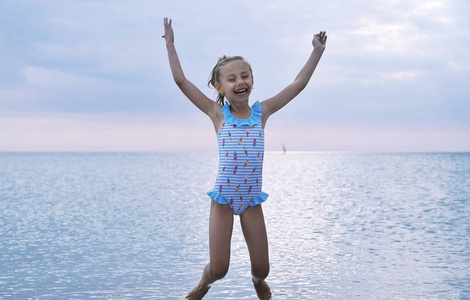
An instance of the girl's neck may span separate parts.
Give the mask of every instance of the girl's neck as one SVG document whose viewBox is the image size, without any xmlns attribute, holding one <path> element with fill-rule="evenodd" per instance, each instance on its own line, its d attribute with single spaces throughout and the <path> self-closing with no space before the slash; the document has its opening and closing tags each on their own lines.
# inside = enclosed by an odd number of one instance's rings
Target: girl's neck
<svg viewBox="0 0 470 300">
<path fill-rule="evenodd" d="M 248 119 L 251 115 L 251 109 L 247 102 L 235 103 L 234 101 L 233 103 L 229 103 L 230 105 L 230 110 L 233 115 L 239 119 Z"/>
</svg>

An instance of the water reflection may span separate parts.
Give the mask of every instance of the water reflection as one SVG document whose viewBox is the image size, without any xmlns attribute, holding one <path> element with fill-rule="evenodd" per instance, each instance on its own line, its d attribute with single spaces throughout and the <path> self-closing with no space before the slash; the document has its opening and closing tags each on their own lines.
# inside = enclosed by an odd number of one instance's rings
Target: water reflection
<svg viewBox="0 0 470 300">
<path fill-rule="evenodd" d="M 309 154 L 289 153 L 291 156 L 271 155 L 271 170 L 266 170 L 266 182 L 275 191 L 265 209 L 269 219 L 273 270 L 288 276 L 273 283 L 288 297 L 300 295 L 307 300 L 311 295 L 321 298 L 347 298 L 352 296 L 361 298 L 428 297 L 454 297 L 466 289 L 464 269 L 468 267 L 468 252 L 464 232 L 469 229 L 455 224 L 455 219 L 462 220 L 463 214 L 455 214 L 455 203 L 449 200 L 454 188 L 450 174 L 456 171 L 448 163 L 453 160 L 452 155 L 433 155 Z M 453 167 L 470 169 L 468 157 Z M 304 289 L 295 291 L 292 287 L 300 282 Z M 460 290 L 451 282 L 460 282 Z M 465 209 L 458 205 L 460 210 L 469 210 L 468 201 Z M 295 187 L 288 191 L 283 186 Z"/>
<path fill-rule="evenodd" d="M 2 244 L 0 251 L 0 298 L 23 298 L 174 299 L 192 287 L 199 277 L 208 258 L 208 218 L 210 201 L 204 194 L 213 187 L 217 163 L 213 154 L 0 154 L 0 233 Z M 469 226 L 470 154 L 389 154 L 299 153 L 267 153 L 264 171 L 264 189 L 270 196 L 264 207 L 269 239 L 272 269 L 269 277 L 276 299 L 329 299 L 464 298 L 470 296 Z M 225 279 L 213 287 L 206 299 L 255 299 L 255 293 L 251 284 L 249 259 L 238 218 L 235 218 L 230 271 Z"/>
</svg>

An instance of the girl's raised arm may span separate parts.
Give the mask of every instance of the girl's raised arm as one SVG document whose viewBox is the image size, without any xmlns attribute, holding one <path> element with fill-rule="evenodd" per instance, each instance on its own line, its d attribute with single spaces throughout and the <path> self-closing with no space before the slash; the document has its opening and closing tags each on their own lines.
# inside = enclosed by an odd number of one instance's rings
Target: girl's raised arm
<svg viewBox="0 0 470 300">
<path fill-rule="evenodd" d="M 268 117 L 284 106 L 300 93 L 305 88 L 311 77 L 325 49 L 327 37 L 326 32 L 322 32 L 315 34 L 312 43 L 314 48 L 308 60 L 297 76 L 294 81 L 285 88 L 279 93 L 273 97 L 266 100 L 261 103 L 263 107 L 263 123 L 265 123 Z"/>
<path fill-rule="evenodd" d="M 206 96 L 193 84 L 188 80 L 186 78 L 183 71 L 174 45 L 174 35 L 172 27 L 172 20 L 164 17 L 164 25 L 165 33 L 162 37 L 166 40 L 166 44 L 167 48 L 169 61 L 174 80 L 183 93 L 187 96 L 188 99 L 211 118 L 215 125 L 218 118 L 220 118 L 220 105 L 210 99 Z"/>
</svg>

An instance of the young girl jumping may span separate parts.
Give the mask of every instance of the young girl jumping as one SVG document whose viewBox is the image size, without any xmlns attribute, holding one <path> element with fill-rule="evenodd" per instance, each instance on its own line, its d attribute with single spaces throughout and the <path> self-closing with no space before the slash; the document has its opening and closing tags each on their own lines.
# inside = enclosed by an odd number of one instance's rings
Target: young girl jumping
<svg viewBox="0 0 470 300">
<path fill-rule="evenodd" d="M 264 154 L 264 130 L 266 122 L 270 116 L 284 106 L 302 91 L 309 81 L 325 49 L 327 37 L 325 31 L 315 34 L 312 42 L 313 50 L 308 60 L 293 82 L 273 97 L 261 102 L 255 102 L 250 108 L 248 99 L 254 84 L 252 70 L 249 64 L 240 56 L 222 57 L 213 69 L 209 82 L 218 92 L 217 102 L 208 98 L 185 77 L 176 52 L 171 19 L 165 18 L 164 23 L 166 45 L 171 69 L 175 82 L 188 99 L 202 111 L 209 116 L 213 123 L 217 135 L 219 151 L 219 165 L 218 174 L 213 191 L 206 193 L 212 198 L 209 225 L 209 237 L 210 259 L 198 283 L 183 299 L 202 299 L 215 281 L 223 278 L 229 270 L 231 239 L 234 219 L 233 214 L 240 215 L 241 226 L 249 251 L 253 284 L 259 299 L 272 299 L 271 290 L 265 280 L 269 272 L 268 242 L 261 203 L 267 199 L 268 195 L 261 191 Z"/>
</svg>

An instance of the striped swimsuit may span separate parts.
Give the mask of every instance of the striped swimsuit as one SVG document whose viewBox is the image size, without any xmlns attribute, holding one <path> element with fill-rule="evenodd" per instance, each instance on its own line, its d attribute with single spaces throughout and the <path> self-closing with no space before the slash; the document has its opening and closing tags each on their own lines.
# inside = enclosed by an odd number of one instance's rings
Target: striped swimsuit
<svg viewBox="0 0 470 300">
<path fill-rule="evenodd" d="M 261 120 L 262 110 L 261 104 L 257 101 L 251 108 L 251 116 L 247 119 L 238 119 L 231 113 L 228 103 L 223 106 L 222 111 L 224 117 L 224 121 L 221 130 L 217 135 L 219 151 L 219 166 L 217 179 L 213 191 L 206 193 L 216 202 L 222 204 L 229 204 L 234 214 L 241 215 L 249 205 L 254 206 L 259 205 L 267 199 L 268 195 L 261 191 L 262 183 L 262 173 L 264 154 L 264 131 Z"/>
</svg>

